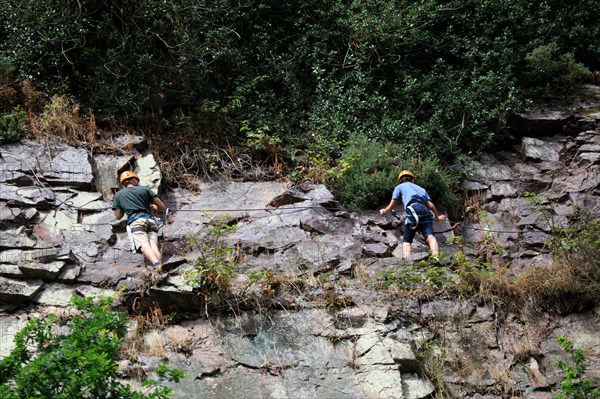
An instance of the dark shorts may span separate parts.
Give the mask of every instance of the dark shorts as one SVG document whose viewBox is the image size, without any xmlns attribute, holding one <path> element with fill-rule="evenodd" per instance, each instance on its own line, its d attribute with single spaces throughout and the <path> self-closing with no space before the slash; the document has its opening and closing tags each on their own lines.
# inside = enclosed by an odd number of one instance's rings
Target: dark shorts
<svg viewBox="0 0 600 399">
<path fill-rule="evenodd" d="M 432 221 L 429 222 L 421 223 L 415 228 L 410 227 L 409 225 L 405 224 L 403 238 L 403 242 L 412 243 L 417 231 L 421 233 L 426 240 L 428 236 L 433 235 L 433 225 Z"/>
<path fill-rule="evenodd" d="M 418 224 L 413 212 L 409 209 L 406 210 L 407 216 L 405 223 L 403 238 L 403 242 L 412 243 L 417 231 L 421 233 L 426 240 L 428 236 L 433 235 L 433 214 L 424 204 L 416 203 L 411 205 L 418 217 Z"/>
</svg>

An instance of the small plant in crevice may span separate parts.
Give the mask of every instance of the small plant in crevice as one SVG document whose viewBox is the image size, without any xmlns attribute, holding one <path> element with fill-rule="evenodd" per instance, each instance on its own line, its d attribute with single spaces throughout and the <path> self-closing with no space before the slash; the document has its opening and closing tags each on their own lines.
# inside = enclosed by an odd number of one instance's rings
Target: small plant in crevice
<svg viewBox="0 0 600 399">
<path fill-rule="evenodd" d="M 548 228 L 553 229 L 555 226 L 555 222 L 553 212 L 551 206 L 543 199 L 539 197 L 536 193 L 532 192 L 524 192 L 523 197 L 534 206 L 535 212 L 542 216 L 546 222 Z"/>
<path fill-rule="evenodd" d="M 422 365 L 422 374 L 436 387 L 436 398 L 442 399 L 451 397 L 444 378 L 447 374 L 446 365 L 445 365 L 447 354 L 446 356 L 445 348 L 438 343 L 436 339 L 432 338 L 422 343 L 419 347 L 416 354 Z"/>
<path fill-rule="evenodd" d="M 559 335 L 557 339 L 562 350 L 571 358 L 566 361 L 560 358 L 555 364 L 556 368 L 564 373 L 564 379 L 559 383 L 560 392 L 556 399 L 565 399 L 569 398 L 576 399 L 595 399 L 600 398 L 600 387 L 589 380 L 585 376 L 589 362 L 585 349 L 575 349 L 571 340 L 563 335 Z"/>
<path fill-rule="evenodd" d="M 457 282 L 457 274 L 452 269 L 453 263 L 441 253 L 440 260 L 436 261 L 426 260 L 419 261 L 408 266 L 394 270 L 383 270 L 376 273 L 374 286 L 379 289 L 390 288 L 405 292 L 410 292 L 414 295 L 418 294 L 427 295 L 434 293 L 440 293 L 456 286 Z"/>
<path fill-rule="evenodd" d="M 264 269 L 257 272 L 247 274 L 248 281 L 253 285 L 257 286 L 259 290 L 260 296 L 258 300 L 262 306 L 270 307 L 282 284 L 281 278 L 277 276 L 271 271 Z"/>
<path fill-rule="evenodd" d="M 147 306 L 142 306 L 141 302 L 141 298 L 134 298 L 131 309 L 134 316 L 128 328 L 128 332 L 123 350 L 126 357 L 131 360 L 137 361 L 139 354 L 150 355 L 163 355 L 165 351 L 164 345 L 161 338 L 161 332 L 169 325 L 174 324 L 178 317 L 182 317 L 181 314 L 175 313 L 165 314 L 157 303 L 155 302 Z"/>
<path fill-rule="evenodd" d="M 333 284 L 329 283 L 326 283 L 323 288 L 323 292 L 321 300 L 323 307 L 326 309 L 335 311 L 347 308 L 348 307 L 354 305 L 354 301 L 352 297 L 347 295 L 344 295 L 338 292 Z"/>
<path fill-rule="evenodd" d="M 231 282 L 236 275 L 235 265 L 237 261 L 235 255 L 235 250 L 227 246 L 223 241 L 224 236 L 235 229 L 235 225 L 228 224 L 228 218 L 225 216 L 212 222 L 210 228 L 210 232 L 204 240 L 200 241 L 197 236 L 190 236 L 188 239 L 190 244 L 198 250 L 200 254 L 193 264 L 192 269 L 188 271 L 186 276 L 187 280 L 194 288 L 195 292 L 203 296 L 207 302 L 217 304 L 229 294 Z"/>
<path fill-rule="evenodd" d="M 584 215 L 581 211 L 577 211 L 573 217 L 569 225 L 562 225 L 558 223 L 554 217 L 555 213 L 551 205 L 538 196 L 536 193 L 529 192 L 525 192 L 524 197 L 534 206 L 535 212 L 542 216 L 552 236 L 546 244 L 552 251 L 554 255 L 562 256 L 576 250 L 579 239 L 579 228 L 586 230 L 583 223 L 587 218 L 594 224 L 594 219 L 592 215 Z"/>
<path fill-rule="evenodd" d="M 568 226 L 562 228 L 555 233 L 551 240 L 550 245 L 556 258 L 560 261 L 568 264 L 574 267 L 578 265 L 582 268 L 581 272 L 586 275 L 591 279 L 600 282 L 600 259 L 599 255 L 600 241 L 600 219 L 591 214 L 583 212 L 578 212 Z"/>
</svg>

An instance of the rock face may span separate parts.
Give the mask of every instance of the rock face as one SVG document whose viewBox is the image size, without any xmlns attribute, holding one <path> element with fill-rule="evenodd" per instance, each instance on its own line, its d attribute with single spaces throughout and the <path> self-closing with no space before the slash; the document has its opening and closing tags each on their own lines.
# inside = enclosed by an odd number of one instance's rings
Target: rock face
<svg viewBox="0 0 600 399">
<path fill-rule="evenodd" d="M 123 138 L 136 144 L 129 156 L 94 155 L 59 143 L 45 146 L 28 140 L 1 147 L 0 167 L 0 357 L 10 353 L 12 338 L 31 312 L 43 314 L 68 305 L 71 296 L 118 295 L 121 308 L 135 315 L 147 309 L 164 316 L 146 340 L 155 340 L 144 352 L 122 364 L 124 376 L 151 372 L 165 357 L 188 373 L 184 382 L 173 387 L 178 398 L 430 398 L 436 395 L 460 398 L 491 398 L 502 397 L 549 398 L 561 379 L 553 364 L 562 354 L 555 338 L 559 333 L 572 332 L 575 346 L 589 349 L 588 356 L 597 361 L 600 357 L 598 323 L 592 314 L 542 315 L 527 321 L 488 304 L 434 295 L 425 299 L 373 288 L 373 282 L 396 281 L 421 267 L 425 283 L 435 279 L 424 242 L 416 240 L 411 259 L 401 259 L 401 221 L 372 212 L 348 213 L 324 186 L 307 183 L 292 187 L 276 182 L 256 183 L 222 182 L 200 185 L 193 193 L 185 190 L 161 191 L 161 197 L 175 213 L 171 222 L 161 230 L 166 280 L 159 285 L 149 285 L 142 277 L 144 258 L 130 251 L 123 221 L 116 221 L 110 208 L 119 169 L 135 169 L 144 179 L 142 183 L 160 190 L 161 174 L 143 138 Z M 600 215 L 600 119 L 589 105 L 579 105 L 584 111 L 570 110 L 520 116 L 514 124 L 525 135 L 513 149 L 486 155 L 465 166 L 466 177 L 462 184 L 467 204 L 459 232 L 465 247 L 505 265 L 510 275 L 518 275 L 532 265 L 551 265 L 553 260 L 546 245 L 554 227 L 566 225 L 578 212 Z M 233 269 L 226 301 L 217 306 L 188 278 L 209 252 L 222 270 Z M 442 251 L 450 255 L 457 253 L 452 230 L 437 235 Z M 435 222 L 434 231 L 447 231 L 449 222 Z M 166 326 L 166 316 L 173 320 L 185 315 L 186 321 Z M 600 380 L 600 371 L 590 368 L 589 378 Z M 407 288 L 420 284 L 414 279 L 406 279 Z"/>
</svg>

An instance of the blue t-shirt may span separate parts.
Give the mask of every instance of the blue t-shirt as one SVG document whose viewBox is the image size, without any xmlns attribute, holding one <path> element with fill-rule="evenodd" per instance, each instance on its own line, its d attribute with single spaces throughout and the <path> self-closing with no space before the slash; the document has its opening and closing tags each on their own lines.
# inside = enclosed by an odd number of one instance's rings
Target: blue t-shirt
<svg viewBox="0 0 600 399">
<path fill-rule="evenodd" d="M 394 190 L 392 195 L 392 199 L 399 201 L 401 200 L 403 204 L 405 209 L 406 209 L 408 205 L 417 202 L 426 205 L 426 202 L 431 200 L 430 196 L 424 188 L 413 183 L 409 182 L 405 182 L 396 186 Z"/>
</svg>

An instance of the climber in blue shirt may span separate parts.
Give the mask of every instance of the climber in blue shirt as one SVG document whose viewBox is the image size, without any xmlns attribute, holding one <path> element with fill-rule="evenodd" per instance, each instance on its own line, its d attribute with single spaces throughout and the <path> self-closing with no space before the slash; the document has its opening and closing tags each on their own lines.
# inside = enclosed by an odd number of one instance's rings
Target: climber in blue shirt
<svg viewBox="0 0 600 399">
<path fill-rule="evenodd" d="M 402 170 L 398 176 L 398 184 L 395 188 L 392 195 L 392 199 L 387 207 L 379 211 L 382 216 L 393 210 L 398 201 L 402 200 L 407 217 L 405 222 L 402 247 L 403 257 L 411 256 L 412 250 L 411 245 L 417 230 L 421 233 L 427 242 L 433 257 L 436 258 L 439 256 L 439 247 L 436 239 L 433 233 L 433 220 L 446 220 L 445 215 L 438 215 L 437 210 L 426 190 L 415 183 L 415 175 L 409 170 Z"/>
</svg>

